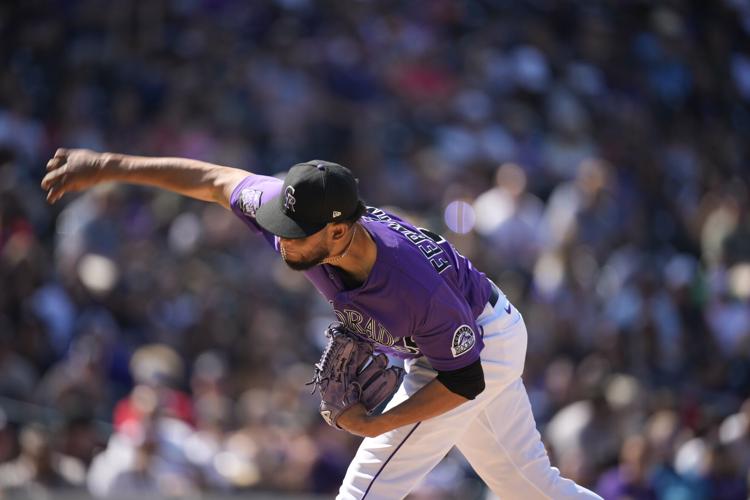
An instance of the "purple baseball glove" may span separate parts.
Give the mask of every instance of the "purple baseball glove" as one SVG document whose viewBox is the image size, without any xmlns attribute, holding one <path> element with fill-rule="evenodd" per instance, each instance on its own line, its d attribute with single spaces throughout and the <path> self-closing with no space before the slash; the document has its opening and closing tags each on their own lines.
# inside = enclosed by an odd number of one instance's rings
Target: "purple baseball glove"
<svg viewBox="0 0 750 500">
<path fill-rule="evenodd" d="M 315 366 L 314 379 L 308 384 L 313 384 L 313 394 L 317 388 L 321 396 L 320 413 L 329 425 L 341 429 L 337 421 L 342 412 L 359 402 L 363 404 L 369 413 L 394 394 L 398 387 L 404 372 L 400 367 L 388 367 L 388 360 L 385 354 L 375 354 L 371 343 L 362 340 L 346 330 L 340 323 L 332 323 L 325 332 L 328 339 L 328 344 L 320 360 Z"/>
</svg>

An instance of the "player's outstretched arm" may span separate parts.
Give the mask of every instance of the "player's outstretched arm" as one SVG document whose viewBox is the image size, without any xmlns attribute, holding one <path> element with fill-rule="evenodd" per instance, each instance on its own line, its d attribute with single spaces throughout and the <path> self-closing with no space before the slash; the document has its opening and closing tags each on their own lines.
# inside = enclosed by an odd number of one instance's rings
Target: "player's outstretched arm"
<svg viewBox="0 0 750 500">
<path fill-rule="evenodd" d="M 98 184 L 113 181 L 153 186 L 205 201 L 216 202 L 229 209 L 231 193 L 235 186 L 251 173 L 240 169 L 212 164 L 196 160 L 181 158 L 135 156 L 112 153 L 100 153 L 84 149 L 58 149 L 53 158 L 48 161 L 46 169 L 47 173 L 41 183 L 41 187 L 47 191 L 47 202 L 54 203 L 66 193 L 84 190 Z"/>
</svg>

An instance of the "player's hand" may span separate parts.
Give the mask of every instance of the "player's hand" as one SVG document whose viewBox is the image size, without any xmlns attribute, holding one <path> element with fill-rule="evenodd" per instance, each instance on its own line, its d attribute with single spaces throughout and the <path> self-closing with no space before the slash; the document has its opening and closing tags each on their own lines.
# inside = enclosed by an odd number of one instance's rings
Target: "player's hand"
<svg viewBox="0 0 750 500">
<path fill-rule="evenodd" d="M 102 180 L 102 170 L 105 158 L 104 154 L 85 149 L 58 149 L 48 162 L 46 168 L 47 173 L 41 182 L 41 186 L 47 193 L 47 201 L 52 204 L 61 198 L 65 193 L 83 190 L 96 184 Z"/>
</svg>

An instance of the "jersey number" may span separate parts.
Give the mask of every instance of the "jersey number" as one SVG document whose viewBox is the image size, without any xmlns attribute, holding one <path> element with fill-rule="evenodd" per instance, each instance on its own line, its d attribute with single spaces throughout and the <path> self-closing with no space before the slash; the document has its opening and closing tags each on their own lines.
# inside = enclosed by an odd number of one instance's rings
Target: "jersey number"
<svg viewBox="0 0 750 500">
<path fill-rule="evenodd" d="M 424 228 L 418 227 L 417 229 L 419 233 L 430 240 L 435 244 L 434 251 L 430 252 L 429 247 L 425 248 L 420 247 L 420 249 L 427 258 L 433 267 L 439 274 L 446 270 L 450 265 L 449 261 L 445 258 L 445 254 L 438 245 L 448 242 L 445 238 L 436 233 Z"/>
</svg>

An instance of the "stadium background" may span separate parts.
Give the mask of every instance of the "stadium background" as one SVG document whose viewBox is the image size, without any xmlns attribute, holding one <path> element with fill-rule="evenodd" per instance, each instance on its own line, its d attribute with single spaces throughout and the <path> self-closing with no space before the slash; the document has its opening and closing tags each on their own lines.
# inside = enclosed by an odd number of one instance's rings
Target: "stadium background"
<svg viewBox="0 0 750 500">
<path fill-rule="evenodd" d="M 747 499 L 750 459 L 750 232 L 748 201 L 750 114 L 750 3 L 746 0 L 683 1 L 592 0 L 352 1 L 272 0 L 36 1 L 2 1 L 0 14 L 0 491 L 27 498 L 135 495 L 281 497 L 331 497 L 359 440 L 326 427 L 304 385 L 321 350 L 321 331 L 332 317 L 325 302 L 224 209 L 151 189 L 109 185 L 48 207 L 39 185 L 47 158 L 60 145 L 147 155 L 186 156 L 272 175 L 311 157 L 333 160 L 354 168 L 368 203 L 395 206 L 445 236 L 505 290 L 527 319 L 530 341 L 525 379 L 546 444 L 563 473 L 613 499 Z M 485 498 L 483 488 L 458 455 L 450 454 L 413 498 Z"/>
</svg>

